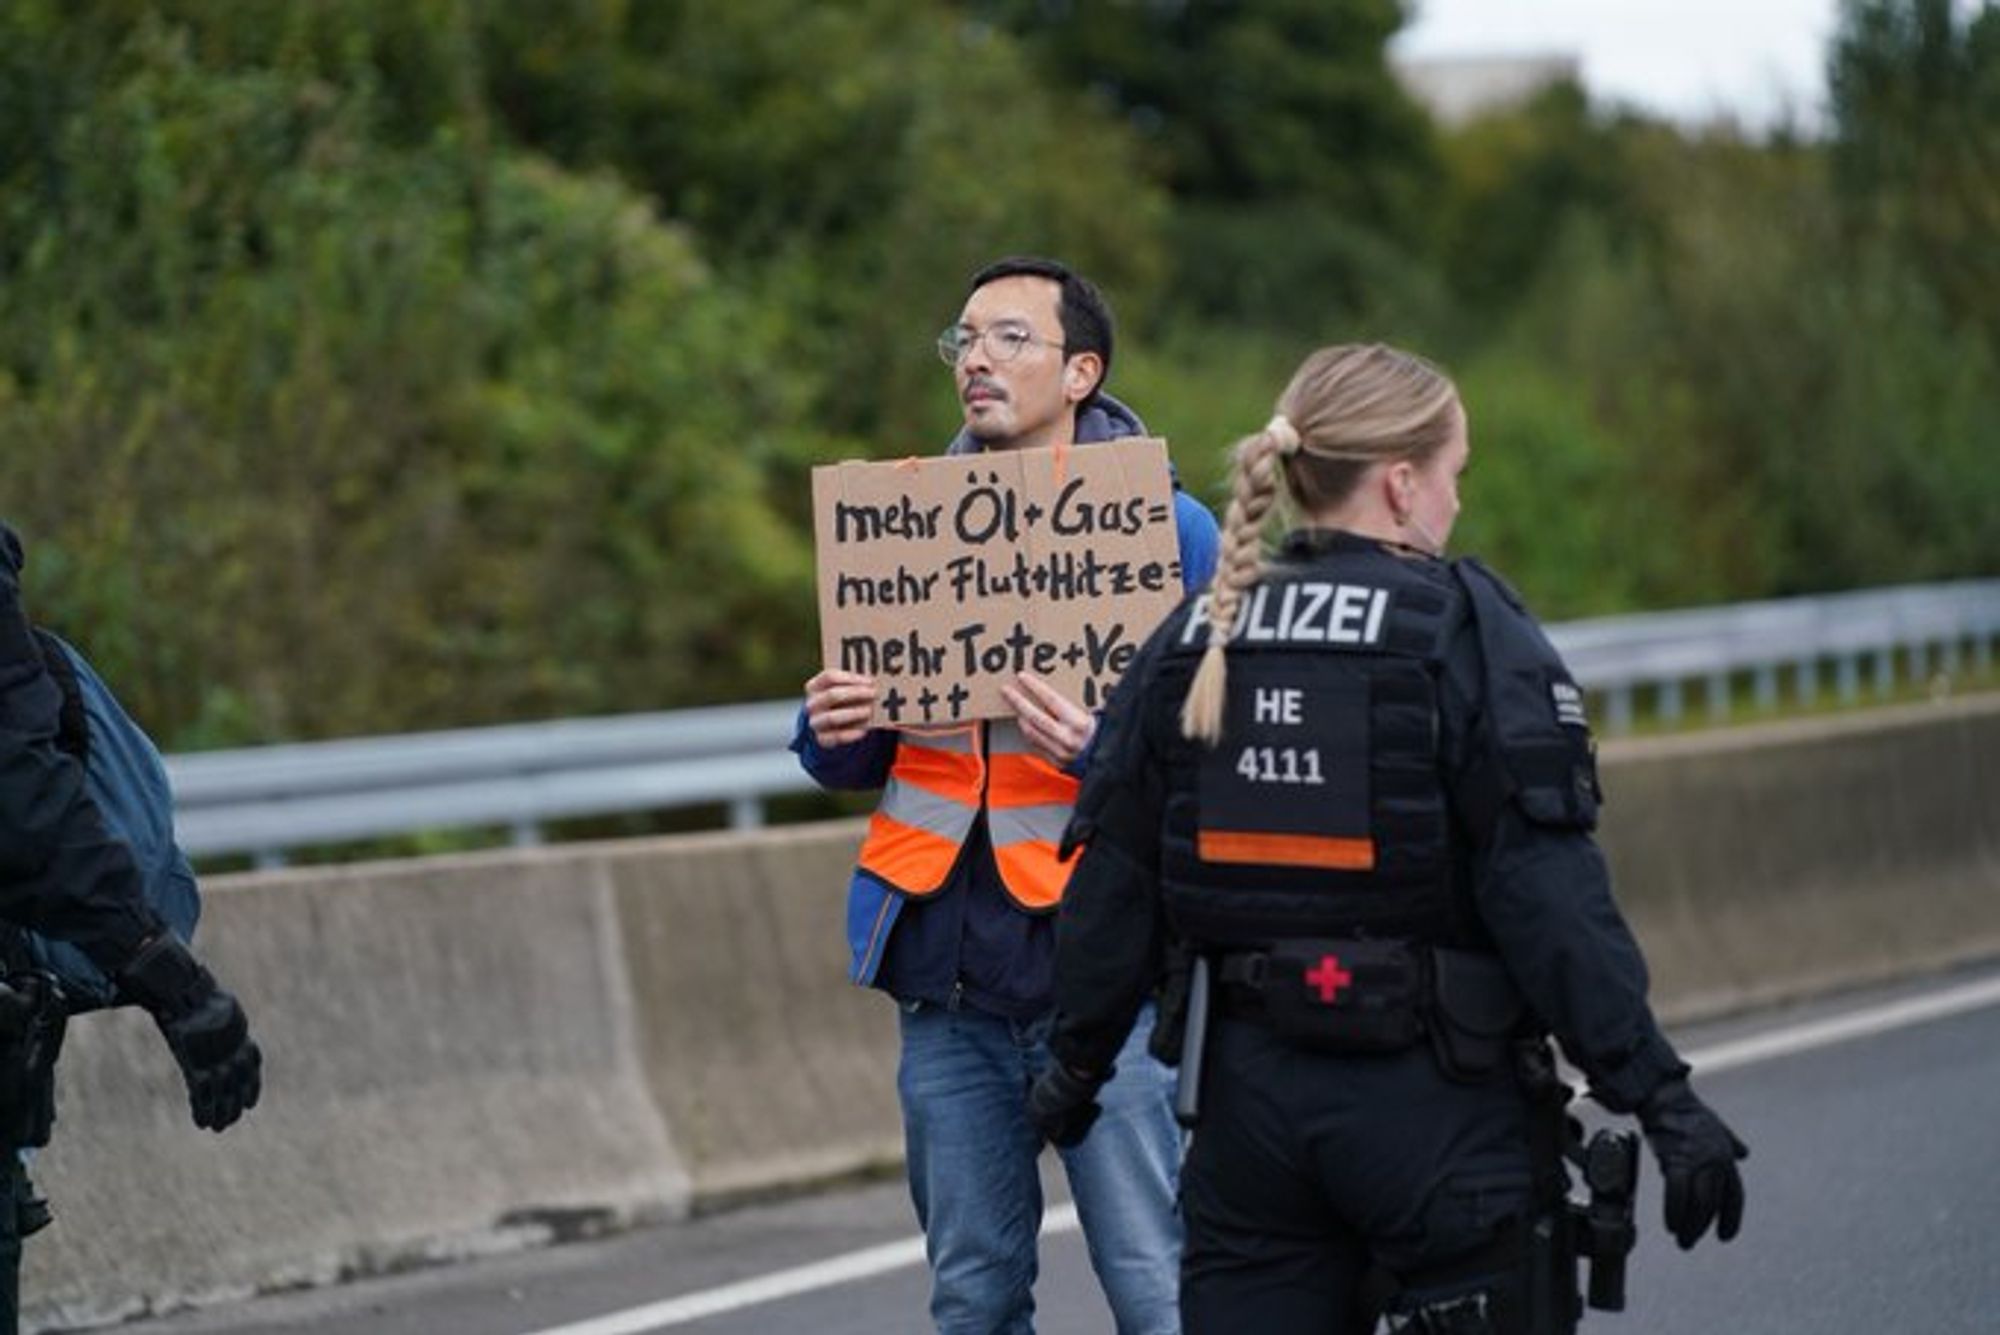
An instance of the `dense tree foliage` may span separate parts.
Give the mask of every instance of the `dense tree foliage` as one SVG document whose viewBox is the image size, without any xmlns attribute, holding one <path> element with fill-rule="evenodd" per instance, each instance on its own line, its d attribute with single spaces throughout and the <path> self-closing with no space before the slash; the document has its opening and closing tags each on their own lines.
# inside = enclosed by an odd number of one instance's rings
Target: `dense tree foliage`
<svg viewBox="0 0 2000 1335">
<path fill-rule="evenodd" d="M 1459 372 L 1476 424 L 1463 545 L 1490 553 L 1553 616 L 2000 570 L 2000 14 L 1943 0 L 1849 0 L 1830 57 L 1833 111 L 1825 133 L 1689 131 L 1598 110 L 1570 87 L 1454 131 L 1433 125 L 1391 78 L 1383 46 L 1405 16 L 1395 0 L 734 0 L 321 0 L 11 0 L 0 23 L 0 510 L 27 533 L 38 614 L 86 643 L 172 747 L 695 704 L 789 692 L 816 657 L 806 470 L 817 461 L 934 449 L 955 416 L 929 344 L 977 263 L 1008 250 L 1058 252 L 1105 281 L 1125 320 L 1114 386 L 1170 437 L 1189 485 L 1215 496 L 1225 442 L 1257 423 L 1305 346 L 1338 338 L 1391 337 L 1436 354 Z"/>
<path fill-rule="evenodd" d="M 1853 228 L 1897 246 L 1952 317 L 1981 324 L 1989 337 L 2000 335 L 2000 160 L 2000 9 L 1986 3 L 1973 12 L 1951 0 L 1904 0 L 1900 3 L 1851 3 L 1830 67 L 1836 127 L 1834 160 L 1840 200 Z"/>
<path fill-rule="evenodd" d="M 1394 79 L 1382 54 L 1404 17 L 1397 0 L 1194 0 L 1188 3 L 1127 3 L 1117 0 L 990 0 L 972 9 L 1024 38 L 1037 64 L 1071 86 L 1085 88 L 1127 126 L 1175 200 L 1169 223 L 1171 301 L 1187 316 L 1314 336 L 1330 310 L 1376 315 L 1428 255 L 1441 179 L 1429 121 Z"/>
</svg>

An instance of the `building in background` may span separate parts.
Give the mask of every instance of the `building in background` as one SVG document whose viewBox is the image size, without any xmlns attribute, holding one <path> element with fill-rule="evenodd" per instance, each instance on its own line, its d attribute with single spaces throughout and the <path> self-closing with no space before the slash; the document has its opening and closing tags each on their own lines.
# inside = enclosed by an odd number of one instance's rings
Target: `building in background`
<svg viewBox="0 0 2000 1335">
<path fill-rule="evenodd" d="M 1549 54 L 1528 56 L 1394 58 L 1391 66 L 1406 89 L 1442 124 L 1454 128 L 1484 114 L 1524 103 L 1546 89 L 1567 82 L 1581 83 L 1581 63 L 1575 55 Z"/>
</svg>

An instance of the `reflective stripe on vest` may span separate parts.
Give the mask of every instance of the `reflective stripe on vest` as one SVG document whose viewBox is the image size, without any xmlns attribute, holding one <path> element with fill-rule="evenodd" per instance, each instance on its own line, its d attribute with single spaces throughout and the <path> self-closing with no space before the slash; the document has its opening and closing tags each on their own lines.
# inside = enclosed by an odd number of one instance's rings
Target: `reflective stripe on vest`
<svg viewBox="0 0 2000 1335">
<path fill-rule="evenodd" d="M 1060 901 L 1072 867 L 1057 859 L 1057 849 L 1069 820 L 1080 785 L 1033 750 L 1014 720 L 998 720 L 989 725 L 990 770 L 987 794 L 989 832 L 1002 882 L 1010 896 L 1024 908 L 1037 911 L 1051 909 Z"/>
<path fill-rule="evenodd" d="M 903 733 L 881 803 L 871 820 L 859 859 L 861 867 L 902 893 L 919 897 L 936 892 L 943 884 L 985 799 L 991 845 L 1004 889 L 1017 904 L 1034 912 L 1052 908 L 1060 899 L 1071 869 L 1055 856 L 1080 785 L 1031 750 L 1015 722 L 1003 719 L 986 726 L 990 757 L 981 756 L 973 729 L 935 734 Z"/>
<path fill-rule="evenodd" d="M 893 767 L 861 848 L 860 866 L 897 890 L 918 897 L 936 892 L 942 885 L 975 818 L 983 777 L 974 728 L 929 734 L 903 733 L 899 738 Z"/>
</svg>

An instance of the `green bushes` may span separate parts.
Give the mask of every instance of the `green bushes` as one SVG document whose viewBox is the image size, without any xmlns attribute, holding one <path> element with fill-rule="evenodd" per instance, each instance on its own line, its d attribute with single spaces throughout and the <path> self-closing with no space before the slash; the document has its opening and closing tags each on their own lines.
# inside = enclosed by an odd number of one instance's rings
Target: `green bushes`
<svg viewBox="0 0 2000 1335">
<path fill-rule="evenodd" d="M 616 179 L 569 173 L 513 150 L 474 157 L 450 134 L 398 149 L 370 137 L 378 93 L 257 72 L 218 75 L 197 67 L 184 34 L 140 34 L 123 57 L 131 72 L 58 142 L 73 197 L 105 203 L 45 218 L 9 276 L 9 320 L 0 437 L 8 510 L 30 532 L 39 612 L 82 637 L 178 744 L 428 726 L 610 707 L 622 699 L 691 704 L 743 683 L 775 691 L 795 670 L 770 637 L 809 609 L 810 540 L 769 504 L 767 461 L 803 447 L 799 382 L 780 373 L 768 316 L 714 278 L 689 237 Z"/>
<path fill-rule="evenodd" d="M 1437 356 L 1458 373 L 1475 422 L 1461 546 L 1493 556 L 1547 615 L 1565 616 L 2000 570 L 2000 396 L 1989 232 L 2000 19 L 1924 0 L 1851 4 L 1834 54 L 1836 109 L 1828 136 L 1693 133 L 1597 112 L 1572 88 L 1453 133 L 1434 128 L 1389 80 L 1380 49 L 1398 14 L 1389 3 L 1053 7 L 975 0 L 514 3 L 360 0 L 293 6 L 186 0 L 15 0 L 1 15 L 0 194 L 0 509 L 28 535 L 37 614 L 83 641 L 171 748 L 665 707 L 788 693 L 816 659 L 807 471 L 818 461 L 935 449 L 957 417 L 929 344 L 977 264 L 1007 251 L 1058 252 L 1105 282 L 1125 319 L 1113 387 L 1173 442 L 1186 485 L 1219 502 L 1228 442 L 1258 425 L 1306 346 L 1387 337 Z"/>
</svg>

